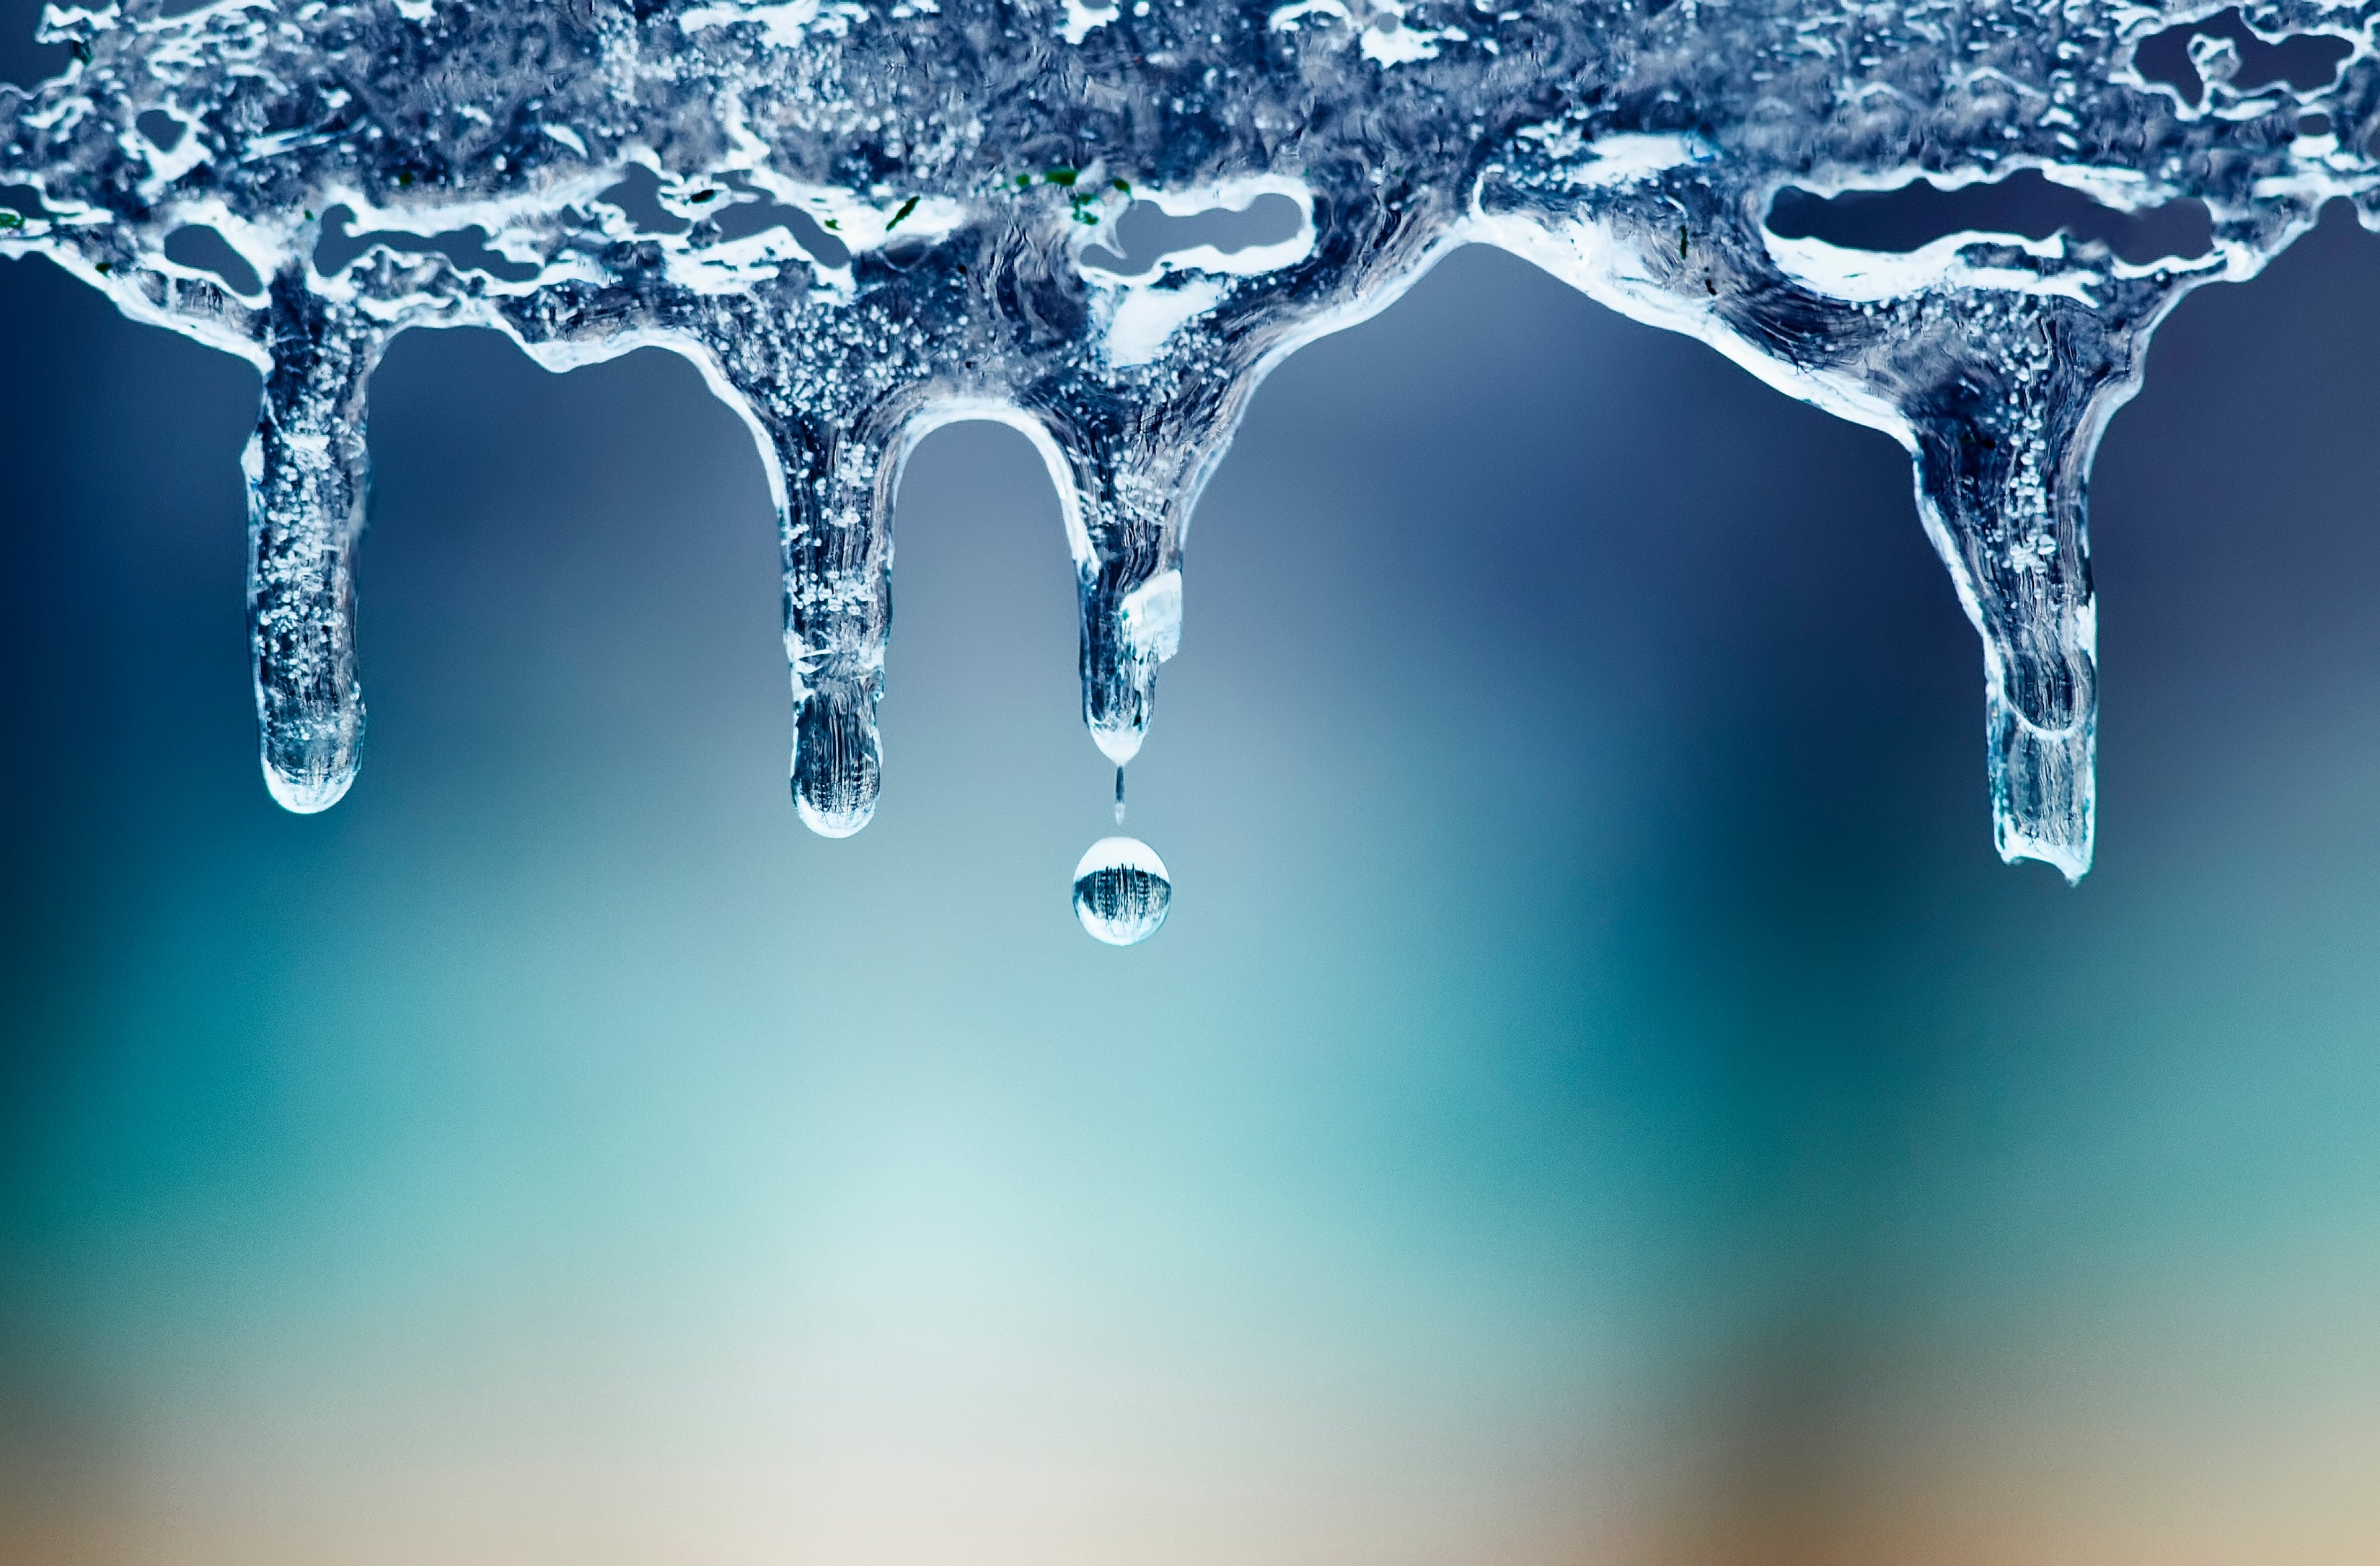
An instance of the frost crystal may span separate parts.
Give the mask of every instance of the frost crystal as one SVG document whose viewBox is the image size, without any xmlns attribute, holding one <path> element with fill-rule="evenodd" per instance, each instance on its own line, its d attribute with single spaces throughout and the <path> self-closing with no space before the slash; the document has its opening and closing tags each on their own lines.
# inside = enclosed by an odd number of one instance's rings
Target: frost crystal
<svg viewBox="0 0 2380 1566">
<path fill-rule="evenodd" d="M 905 455 L 940 421 L 994 417 L 1033 438 L 1058 482 L 1079 578 L 1085 716 L 1102 750 L 1130 759 L 1181 632 L 1184 528 L 1253 388 L 1295 346 L 1380 310 L 1452 246 L 1484 240 L 1524 256 L 1633 318 L 1700 336 L 1778 388 L 1896 436 L 1913 455 L 1921 515 L 1985 640 L 1989 768 L 2000 851 L 2082 874 L 2091 860 L 2095 662 L 2083 489 L 2099 432 L 2135 386 L 2150 331 L 2189 287 L 2252 275 L 2338 196 L 2380 229 L 2380 6 L 2295 0 L 2239 9 L 2117 0 L 1414 0 L 905 1 L 225 0 L 174 15 L 159 1 L 45 12 L 42 38 L 72 47 L 65 74 L 30 92 L 1 86 L 0 251 L 46 253 L 132 314 L 248 358 L 266 378 L 249 449 L 251 638 L 267 781 L 291 809 L 324 808 L 354 778 L 364 717 L 353 651 L 351 564 L 366 480 L 365 385 L 390 337 L 409 326 L 492 325 L 555 370 L 654 345 L 686 354 L 755 431 L 781 513 L 796 803 L 818 832 L 854 832 L 874 809 L 894 489 Z M 1126 258 L 1125 232 L 1203 212 L 1280 214 L 1274 237 Z M 2059 223 L 2010 220 L 2024 192 Z"/>
</svg>

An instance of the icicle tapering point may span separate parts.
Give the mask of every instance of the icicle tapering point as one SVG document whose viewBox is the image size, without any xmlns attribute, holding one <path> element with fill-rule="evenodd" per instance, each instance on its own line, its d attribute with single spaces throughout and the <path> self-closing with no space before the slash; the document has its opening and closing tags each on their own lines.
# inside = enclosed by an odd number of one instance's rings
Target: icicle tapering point
<svg viewBox="0 0 2380 1566">
<path fill-rule="evenodd" d="M 800 819 L 811 832 L 836 840 L 855 835 L 872 820 L 881 783 L 880 748 L 871 697 L 845 688 L 818 691 L 802 704 L 797 719 L 792 790 Z"/>
</svg>

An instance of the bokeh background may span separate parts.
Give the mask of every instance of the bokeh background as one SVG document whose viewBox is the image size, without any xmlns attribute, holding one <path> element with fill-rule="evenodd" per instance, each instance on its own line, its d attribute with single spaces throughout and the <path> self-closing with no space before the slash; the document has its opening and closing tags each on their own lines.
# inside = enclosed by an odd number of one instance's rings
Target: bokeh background
<svg viewBox="0 0 2380 1566">
<path fill-rule="evenodd" d="M 1144 948 L 1098 948 L 1073 921 L 1065 877 L 1107 820 L 1109 772 L 1077 722 L 1071 572 L 1049 482 L 1020 436 L 976 424 L 932 436 L 904 480 L 882 809 L 854 841 L 813 839 L 789 807 L 772 523 L 749 438 L 684 363 L 657 352 L 554 378 L 484 332 L 406 335 L 374 384 L 375 516 L 360 558 L 369 760 L 350 798 L 319 819 L 282 814 L 258 781 L 243 631 L 240 447 L 255 414 L 250 370 L 115 313 L 42 261 L 0 267 L 0 1560 L 27 1566 L 626 1566 L 807 1561 L 845 1566 L 2367 1566 L 2380 1548 L 2380 246 L 2339 208 L 2255 284 L 2192 297 L 2105 443 L 2093 496 L 2105 666 L 2099 867 L 2079 890 L 1990 849 L 1978 648 L 1915 521 L 1903 455 L 1489 250 L 1459 252 L 1382 317 L 1298 354 L 1266 384 L 1193 529 L 1186 634 L 1133 781 L 1131 821 L 1178 878 L 1172 922 Z"/>
</svg>

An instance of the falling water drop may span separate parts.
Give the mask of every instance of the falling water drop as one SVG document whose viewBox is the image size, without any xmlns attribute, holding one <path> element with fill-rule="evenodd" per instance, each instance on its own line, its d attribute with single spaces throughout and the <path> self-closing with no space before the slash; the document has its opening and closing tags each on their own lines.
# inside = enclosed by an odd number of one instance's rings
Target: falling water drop
<svg viewBox="0 0 2380 1566">
<path fill-rule="evenodd" d="M 1124 769 L 1120 765 L 1116 768 L 1113 809 L 1113 819 L 1118 826 L 1122 825 L 1125 819 L 1126 807 Z"/>
<path fill-rule="evenodd" d="M 1073 904 L 1085 929 L 1096 939 L 1117 947 L 1135 944 L 1154 934 L 1165 920 L 1170 907 L 1171 881 L 1162 859 L 1145 844 L 1132 837 L 1111 836 L 1093 844 L 1077 865 L 1073 884 Z"/>
</svg>

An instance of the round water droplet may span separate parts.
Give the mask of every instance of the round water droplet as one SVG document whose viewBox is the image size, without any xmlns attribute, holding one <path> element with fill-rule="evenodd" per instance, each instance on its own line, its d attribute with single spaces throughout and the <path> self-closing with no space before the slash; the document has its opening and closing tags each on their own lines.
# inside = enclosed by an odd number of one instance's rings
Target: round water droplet
<svg viewBox="0 0 2380 1566">
<path fill-rule="evenodd" d="M 1157 854 L 1138 839 L 1115 835 L 1095 843 L 1077 864 L 1073 885 L 1074 906 L 1085 929 L 1097 940 L 1117 946 L 1133 945 L 1153 935 L 1168 917 L 1172 887 L 1166 868 Z"/>
</svg>

